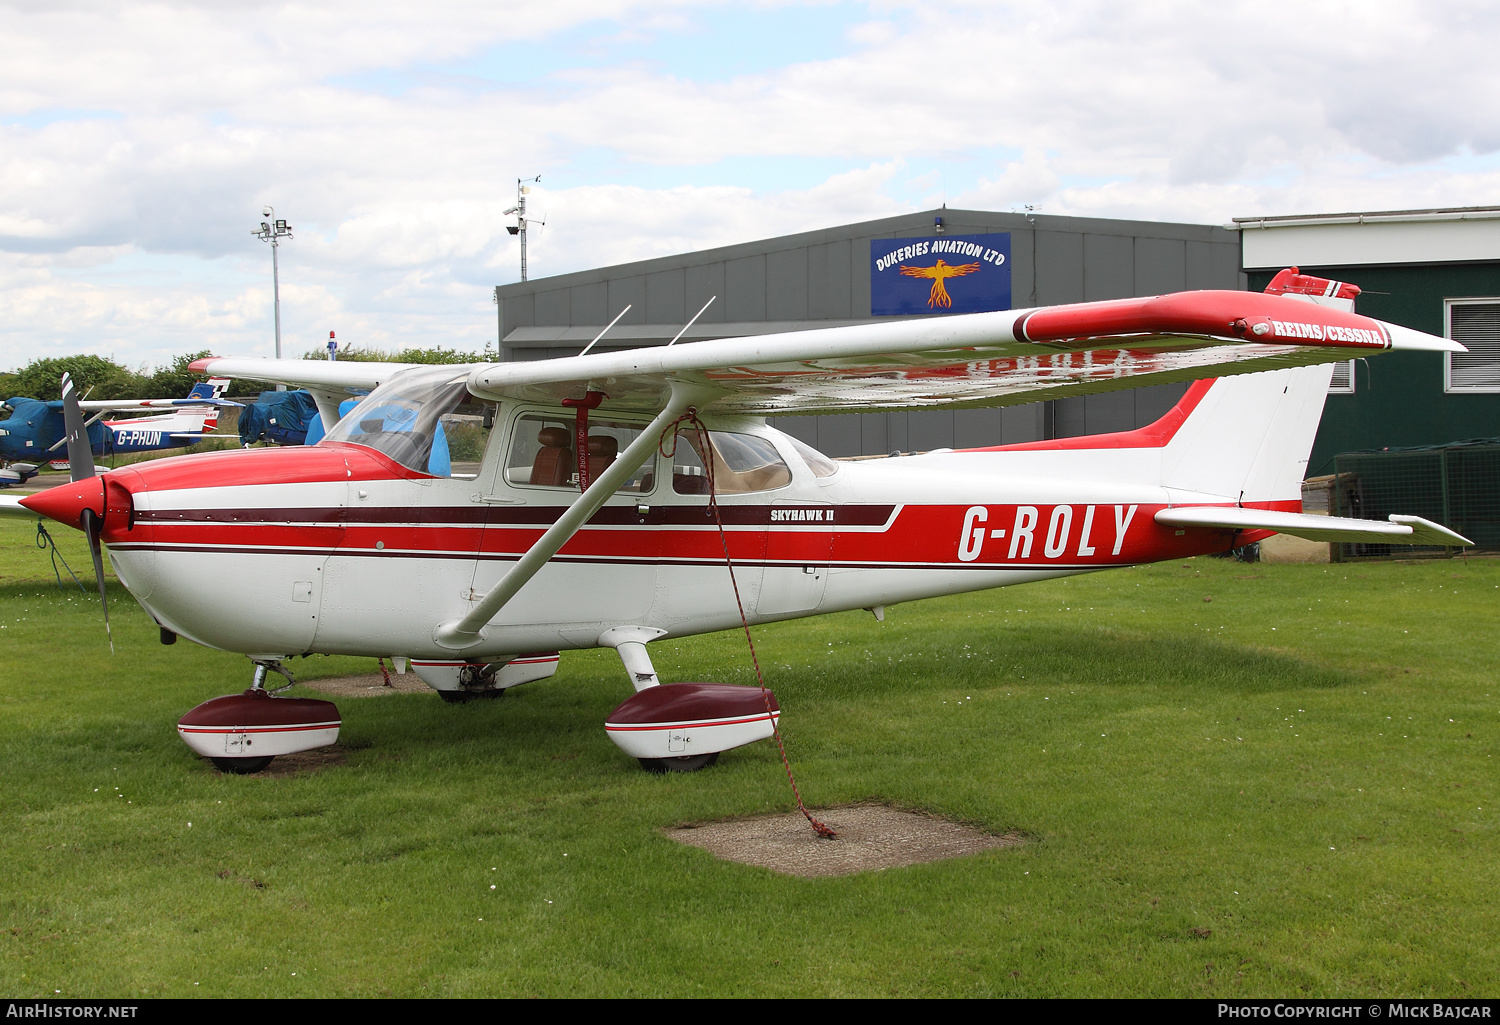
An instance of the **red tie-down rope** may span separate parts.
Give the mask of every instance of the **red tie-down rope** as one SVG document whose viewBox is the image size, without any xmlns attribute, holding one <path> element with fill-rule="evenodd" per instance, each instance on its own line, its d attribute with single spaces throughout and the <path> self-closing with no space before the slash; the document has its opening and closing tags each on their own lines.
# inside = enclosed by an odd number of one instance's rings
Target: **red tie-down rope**
<svg viewBox="0 0 1500 1025">
<path fill-rule="evenodd" d="M 749 651 L 775 738 L 797 806 L 818 836 L 832 840 L 838 835 L 834 830 L 814 817 L 805 806 L 785 749 L 784 742 L 771 707 L 771 696 L 764 680 L 738 586 L 717 501 L 713 464 L 713 450 L 708 431 L 693 407 L 689 407 L 686 412 L 664 428 L 659 445 L 660 453 L 669 460 L 675 456 L 679 432 L 685 424 L 696 430 L 699 440 L 699 452 L 702 457 L 709 496 L 708 508 L 712 511 L 716 523 Z M 667 448 L 670 434 L 670 450 Z"/>
</svg>

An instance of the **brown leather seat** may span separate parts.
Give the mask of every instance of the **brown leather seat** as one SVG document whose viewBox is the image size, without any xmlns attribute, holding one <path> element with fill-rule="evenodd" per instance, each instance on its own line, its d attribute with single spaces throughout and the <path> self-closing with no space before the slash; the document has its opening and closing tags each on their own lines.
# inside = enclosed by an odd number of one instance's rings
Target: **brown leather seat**
<svg viewBox="0 0 1500 1025">
<path fill-rule="evenodd" d="M 542 447 L 535 456 L 529 483 L 535 485 L 568 486 L 576 470 L 576 461 L 571 445 L 571 432 L 561 427 L 548 426 L 541 429 L 537 437 Z"/>
<path fill-rule="evenodd" d="M 590 482 L 597 480 L 600 475 L 612 465 L 618 454 L 618 440 L 610 435 L 590 435 L 588 439 L 588 465 Z"/>
</svg>

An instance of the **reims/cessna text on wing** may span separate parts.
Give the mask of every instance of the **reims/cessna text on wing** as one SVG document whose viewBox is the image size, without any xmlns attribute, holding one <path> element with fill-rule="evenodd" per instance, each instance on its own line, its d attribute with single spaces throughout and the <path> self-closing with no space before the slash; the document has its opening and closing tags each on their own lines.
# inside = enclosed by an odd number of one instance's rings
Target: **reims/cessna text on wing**
<svg viewBox="0 0 1500 1025">
<path fill-rule="evenodd" d="M 331 703 L 268 698 L 260 684 L 286 657 L 312 652 L 405 658 L 432 687 L 456 701 L 551 675 L 559 651 L 608 645 L 618 652 L 636 692 L 606 722 L 611 739 L 651 768 L 691 768 L 772 731 L 776 709 L 753 688 L 688 683 L 660 686 L 646 647 L 655 639 L 738 627 L 742 611 L 752 624 L 887 604 L 1230 549 L 1279 531 L 1314 539 L 1462 545 L 1466 539 L 1416 516 L 1381 522 L 1302 515 L 1299 491 L 1334 361 L 1392 350 L 1460 351 L 1458 344 L 1352 313 L 1353 287 L 1302 276 L 1283 271 L 1266 294 L 1216 291 L 723 340 L 522 363 L 427 367 L 363 363 L 205 359 L 196 370 L 309 388 L 328 422 L 351 391 L 371 392 L 314 447 L 210 453 L 121 468 L 20 500 L 20 507 L 84 529 L 109 548 L 116 573 L 164 632 L 250 656 L 258 665 L 251 691 L 199 705 L 179 726 L 185 741 L 226 768 L 252 769 L 276 754 L 332 742 L 339 720 Z M 766 424 L 767 413 L 998 405 L 1188 379 L 1198 381 L 1160 422 L 1127 433 L 857 462 L 834 462 Z M 469 474 L 429 472 L 438 425 L 452 445 L 465 434 L 482 458 Z M 725 547 L 736 569 L 737 596 L 725 567 Z M 243 583 L 232 599 L 220 583 L 228 577 Z"/>
</svg>

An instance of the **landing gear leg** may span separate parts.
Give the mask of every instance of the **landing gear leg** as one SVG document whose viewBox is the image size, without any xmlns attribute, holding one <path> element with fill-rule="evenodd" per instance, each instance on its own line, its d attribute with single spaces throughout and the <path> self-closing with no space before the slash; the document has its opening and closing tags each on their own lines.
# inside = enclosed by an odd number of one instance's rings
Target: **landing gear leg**
<svg viewBox="0 0 1500 1025">
<path fill-rule="evenodd" d="M 266 693 L 274 694 L 287 689 L 295 683 L 294 677 L 277 659 L 268 660 L 254 660 L 255 670 L 250 689 L 254 691 L 266 691 Z M 267 691 L 264 685 L 269 671 L 277 672 L 287 680 L 286 684 Z"/>
</svg>

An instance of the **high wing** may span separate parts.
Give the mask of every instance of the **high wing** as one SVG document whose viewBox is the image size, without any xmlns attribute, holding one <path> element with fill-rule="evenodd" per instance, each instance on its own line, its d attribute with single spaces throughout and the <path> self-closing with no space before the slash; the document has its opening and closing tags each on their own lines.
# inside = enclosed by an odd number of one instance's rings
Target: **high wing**
<svg viewBox="0 0 1500 1025">
<path fill-rule="evenodd" d="M 492 364 L 473 371 L 469 390 L 484 397 L 559 401 L 587 389 L 605 392 L 607 406 L 660 410 L 672 382 L 705 386 L 721 393 L 713 402 L 714 411 L 762 415 L 776 413 L 828 413 L 933 407 L 997 406 L 1340 360 L 1387 350 L 1464 351 L 1457 343 L 1294 297 L 1243 292 L 1205 291 L 1155 297 L 735 338 L 531 362 Z"/>
<path fill-rule="evenodd" d="M 1390 350 L 1465 351 L 1458 343 L 1288 295 L 1202 290 L 1154 297 L 731 338 L 535 361 L 488 364 L 473 368 L 469 390 L 483 397 L 555 402 L 592 390 L 604 392 L 607 407 L 655 411 L 663 407 L 674 383 L 712 392 L 714 411 L 755 415 L 1004 405 L 1340 360 Z M 193 364 L 195 372 L 279 382 L 318 391 L 371 389 L 410 364 L 206 358 Z"/>
<path fill-rule="evenodd" d="M 192 372 L 230 378 L 285 384 L 293 387 L 355 394 L 372 390 L 396 373 L 420 365 L 407 363 L 274 359 L 234 357 L 224 358 L 208 357 L 194 362 L 189 366 Z"/>
<path fill-rule="evenodd" d="M 284 384 L 310 391 L 326 428 L 339 420 L 338 407 L 347 396 L 366 394 L 398 372 L 420 365 L 404 363 L 207 357 L 193 362 L 190 367 L 195 373 Z"/>
</svg>

